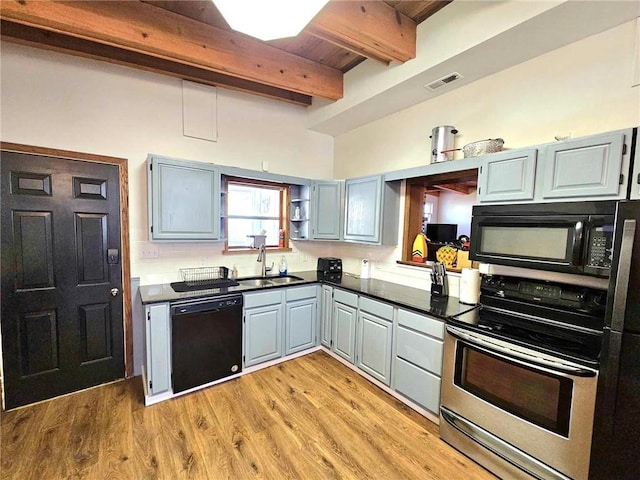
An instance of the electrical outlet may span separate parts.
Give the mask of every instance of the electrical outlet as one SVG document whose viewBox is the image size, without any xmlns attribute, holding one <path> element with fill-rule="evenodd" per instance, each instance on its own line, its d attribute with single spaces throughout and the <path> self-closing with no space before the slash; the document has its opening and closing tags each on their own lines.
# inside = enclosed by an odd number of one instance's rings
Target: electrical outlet
<svg viewBox="0 0 640 480">
<path fill-rule="evenodd" d="M 143 245 L 140 249 L 140 259 L 154 259 L 159 258 L 159 249 L 157 245 L 152 244 L 148 243 Z"/>
<path fill-rule="evenodd" d="M 302 257 L 302 262 L 307 262 L 308 260 L 308 256 L 305 254 L 303 254 Z"/>
</svg>

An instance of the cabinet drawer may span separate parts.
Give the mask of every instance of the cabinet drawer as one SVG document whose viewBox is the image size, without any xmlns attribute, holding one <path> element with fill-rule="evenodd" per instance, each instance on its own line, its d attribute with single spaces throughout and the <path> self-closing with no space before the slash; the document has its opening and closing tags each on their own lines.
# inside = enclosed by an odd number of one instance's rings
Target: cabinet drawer
<svg viewBox="0 0 640 480">
<path fill-rule="evenodd" d="M 337 302 L 357 308 L 358 304 L 358 295 L 353 293 L 347 292 L 343 290 L 338 289 L 334 289 L 334 300 Z"/>
<path fill-rule="evenodd" d="M 290 287 L 286 289 L 285 294 L 287 302 L 317 297 L 317 285 L 309 285 L 311 286 L 294 287 Z"/>
<path fill-rule="evenodd" d="M 404 310 L 398 310 L 398 324 L 405 326 L 440 339 L 444 339 L 444 322 L 430 317 Z"/>
<path fill-rule="evenodd" d="M 257 307 L 282 303 L 283 299 L 283 289 L 278 289 L 276 290 L 267 291 L 263 292 L 251 293 L 244 294 L 244 309 Z"/>
<path fill-rule="evenodd" d="M 365 297 L 360 297 L 359 302 L 359 306 L 361 310 L 368 312 L 382 318 L 392 321 L 393 319 L 393 306 Z"/>
<path fill-rule="evenodd" d="M 440 400 L 440 392 L 441 382 L 440 378 L 405 361 L 397 357 L 395 358 L 394 387 L 395 390 L 406 397 L 436 414 L 439 412 Z"/>
<path fill-rule="evenodd" d="M 443 342 L 432 338 L 399 325 L 397 332 L 396 355 L 401 358 L 441 377 L 442 366 Z"/>
</svg>

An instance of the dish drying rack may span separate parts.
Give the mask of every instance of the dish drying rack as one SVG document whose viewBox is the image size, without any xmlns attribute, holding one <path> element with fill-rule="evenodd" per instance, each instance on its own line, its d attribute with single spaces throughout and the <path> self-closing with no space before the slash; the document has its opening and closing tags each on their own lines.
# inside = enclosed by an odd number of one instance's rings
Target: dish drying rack
<svg viewBox="0 0 640 480">
<path fill-rule="evenodd" d="M 187 286 L 210 285 L 214 285 L 219 283 L 224 284 L 228 284 L 230 279 L 228 279 L 229 268 L 222 266 L 217 266 L 213 267 L 207 267 L 187 268 L 179 269 L 184 282 Z"/>
</svg>

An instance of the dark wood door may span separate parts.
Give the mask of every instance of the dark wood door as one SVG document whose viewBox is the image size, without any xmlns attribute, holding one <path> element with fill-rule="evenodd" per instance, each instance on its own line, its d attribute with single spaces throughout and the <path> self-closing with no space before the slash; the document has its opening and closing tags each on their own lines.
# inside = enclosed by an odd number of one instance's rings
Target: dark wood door
<svg viewBox="0 0 640 480">
<path fill-rule="evenodd" d="M 2 239 L 1 324 L 6 409 L 11 408 L 78 390 L 124 377 L 124 359 L 120 214 L 119 173 L 118 166 L 3 151 L 1 155 L 1 235 Z"/>
</svg>

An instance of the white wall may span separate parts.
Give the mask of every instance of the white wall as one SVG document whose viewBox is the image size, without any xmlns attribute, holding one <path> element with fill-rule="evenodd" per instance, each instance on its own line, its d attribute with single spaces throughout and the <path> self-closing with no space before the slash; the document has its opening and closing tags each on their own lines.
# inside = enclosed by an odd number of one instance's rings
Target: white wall
<svg viewBox="0 0 640 480">
<path fill-rule="evenodd" d="M 575 137 L 640 125 L 640 87 L 632 88 L 634 61 L 635 22 L 630 22 L 615 28 L 551 52 L 349 132 L 335 138 L 335 175 L 342 179 L 424 165 L 430 161 L 430 130 L 439 125 L 455 125 L 460 132 L 456 137 L 456 148 L 480 139 L 502 137 L 505 141 L 505 150 L 554 141 L 554 135 L 570 133 Z M 373 260 L 372 276 L 410 285 L 428 281 L 426 273 L 410 267 L 399 266 L 394 262 L 401 258 L 401 239 L 398 248 L 368 248 L 336 247 L 332 253 L 345 259 L 345 265 L 359 265 L 358 259 L 367 256 Z M 438 222 L 447 223 L 443 214 L 454 193 L 440 198 Z M 455 203 L 469 209 L 473 201 L 455 199 Z"/>
<path fill-rule="evenodd" d="M 333 137 L 306 130 L 306 108 L 224 89 L 217 89 L 217 114 L 218 140 L 214 142 L 186 137 L 182 134 L 182 85 L 181 80 L 101 62 L 54 53 L 2 42 L 0 134 L 3 141 L 127 158 L 129 162 L 130 220 L 132 258 L 132 275 L 141 277 L 141 284 L 171 281 L 177 278 L 179 268 L 204 265 L 237 265 L 241 275 L 255 274 L 260 267 L 253 255 L 221 256 L 222 243 L 171 243 L 159 245 L 160 259 L 142 260 L 139 252 L 147 245 L 147 202 L 145 162 L 148 153 L 260 170 L 262 160 L 268 160 L 270 172 L 314 178 L 333 178 Z M 290 270 L 315 269 L 315 258 L 303 263 L 304 256 L 296 251 L 287 255 Z"/>
</svg>

